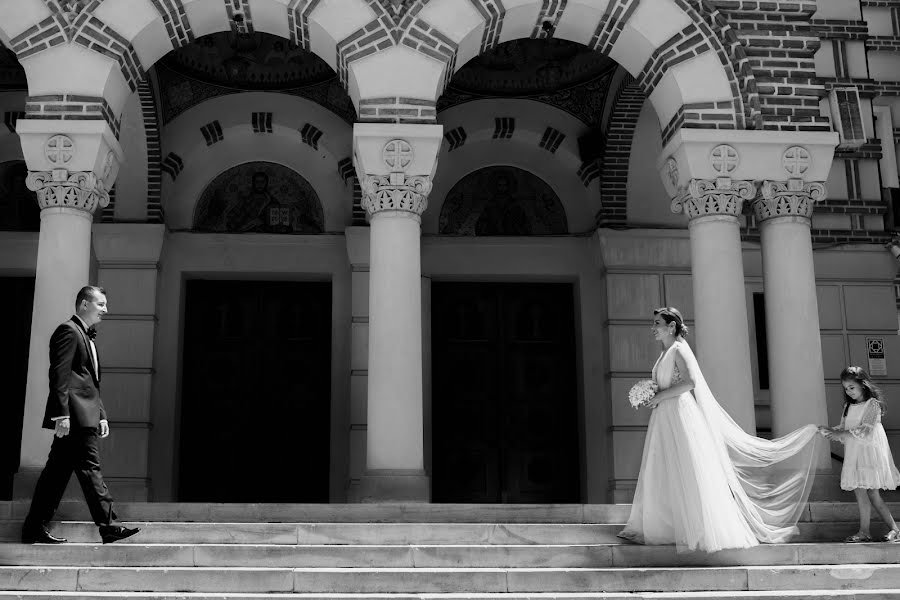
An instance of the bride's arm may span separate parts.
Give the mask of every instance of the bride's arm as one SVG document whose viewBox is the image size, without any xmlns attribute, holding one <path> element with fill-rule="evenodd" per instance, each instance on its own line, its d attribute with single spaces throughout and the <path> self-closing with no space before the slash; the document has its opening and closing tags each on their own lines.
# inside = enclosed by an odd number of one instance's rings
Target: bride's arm
<svg viewBox="0 0 900 600">
<path fill-rule="evenodd" d="M 680 348 L 677 347 L 673 350 L 675 363 L 679 371 L 682 375 L 682 381 L 664 390 L 660 390 L 652 399 L 649 404 L 651 407 L 655 406 L 660 402 L 667 399 L 677 397 L 682 394 L 693 390 L 695 386 L 695 375 L 690 369 L 681 352 Z"/>
</svg>

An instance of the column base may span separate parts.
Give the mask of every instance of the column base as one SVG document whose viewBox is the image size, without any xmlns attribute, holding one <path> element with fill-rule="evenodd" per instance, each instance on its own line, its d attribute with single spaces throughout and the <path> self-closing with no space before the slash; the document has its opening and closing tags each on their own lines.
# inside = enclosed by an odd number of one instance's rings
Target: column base
<svg viewBox="0 0 900 600">
<path fill-rule="evenodd" d="M 402 502 L 417 502 L 426 503 L 430 502 L 430 480 L 423 470 L 370 470 L 361 478 L 359 486 L 355 491 L 356 501 L 363 503 Z"/>
</svg>

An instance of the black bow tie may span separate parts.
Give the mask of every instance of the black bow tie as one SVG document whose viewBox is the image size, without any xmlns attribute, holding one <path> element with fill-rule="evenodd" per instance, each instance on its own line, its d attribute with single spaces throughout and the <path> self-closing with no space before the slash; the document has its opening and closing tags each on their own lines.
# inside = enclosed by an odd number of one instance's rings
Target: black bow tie
<svg viewBox="0 0 900 600">
<path fill-rule="evenodd" d="M 86 333 L 90 340 L 94 340 L 96 338 L 97 334 L 97 330 L 92 326 L 87 329 Z"/>
</svg>

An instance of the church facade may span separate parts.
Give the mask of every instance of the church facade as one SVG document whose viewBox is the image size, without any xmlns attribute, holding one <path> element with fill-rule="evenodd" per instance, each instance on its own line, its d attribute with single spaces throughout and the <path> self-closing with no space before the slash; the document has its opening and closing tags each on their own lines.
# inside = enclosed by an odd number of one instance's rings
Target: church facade
<svg viewBox="0 0 900 600">
<path fill-rule="evenodd" d="M 596 503 L 631 500 L 649 412 L 632 410 L 626 399 L 628 387 L 648 374 L 660 350 L 648 331 L 654 307 L 677 306 L 687 317 L 692 344 L 714 393 L 742 428 L 776 436 L 807 423 L 837 423 L 843 402 L 839 371 L 850 363 L 869 369 L 891 398 L 900 398 L 900 354 L 893 232 L 900 219 L 897 148 L 900 137 L 900 0 L 0 0 L 0 100 L 6 123 L 0 134 L 0 274 L 14 337 L 5 353 L 13 381 L 4 410 L 3 494 L 27 497 L 49 449 L 50 432 L 39 430 L 47 390 L 48 336 L 72 312 L 75 292 L 89 282 L 106 288 L 110 308 L 98 335 L 103 395 L 113 432 L 103 445 L 104 473 L 117 499 L 134 501 Z M 885 423 L 896 456 L 900 453 L 900 412 L 888 411 Z"/>
</svg>

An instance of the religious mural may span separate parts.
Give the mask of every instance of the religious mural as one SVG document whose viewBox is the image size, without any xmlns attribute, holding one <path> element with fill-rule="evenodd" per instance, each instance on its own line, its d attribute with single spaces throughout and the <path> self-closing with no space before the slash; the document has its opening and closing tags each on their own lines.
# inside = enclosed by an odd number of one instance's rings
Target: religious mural
<svg viewBox="0 0 900 600">
<path fill-rule="evenodd" d="M 194 229 L 199 231 L 241 233 L 249 232 L 306 234 L 321 233 L 324 229 L 324 219 L 322 207 L 317 194 L 310 184 L 296 172 L 281 165 L 267 162 L 250 162 L 232 168 L 217 176 L 207 187 L 202 194 L 195 210 Z"/>
<path fill-rule="evenodd" d="M 557 195 L 545 182 L 534 175 L 519 168 L 506 166 L 494 166 L 478 170 L 462 178 L 449 192 L 442 206 L 438 230 L 443 234 L 486 236 L 510 236 L 564 234 L 568 232 L 567 220 L 564 209 Z"/>
<path fill-rule="evenodd" d="M 38 231 L 40 227 L 40 211 L 35 193 L 27 188 L 25 181 L 28 173 L 26 165 L 23 161 L 0 162 L 0 230 L 13 230 Z"/>
</svg>

